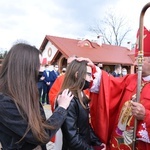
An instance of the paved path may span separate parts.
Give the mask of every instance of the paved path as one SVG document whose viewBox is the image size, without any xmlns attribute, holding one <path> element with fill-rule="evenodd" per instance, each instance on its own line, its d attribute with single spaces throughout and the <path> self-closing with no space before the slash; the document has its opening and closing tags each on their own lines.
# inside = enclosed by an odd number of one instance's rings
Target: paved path
<svg viewBox="0 0 150 150">
<path fill-rule="evenodd" d="M 51 115 L 52 114 L 50 105 L 44 105 L 44 109 L 46 116 L 46 118 L 49 118 Z M 47 144 L 47 150 L 54 150 L 54 143 L 50 142 Z"/>
</svg>

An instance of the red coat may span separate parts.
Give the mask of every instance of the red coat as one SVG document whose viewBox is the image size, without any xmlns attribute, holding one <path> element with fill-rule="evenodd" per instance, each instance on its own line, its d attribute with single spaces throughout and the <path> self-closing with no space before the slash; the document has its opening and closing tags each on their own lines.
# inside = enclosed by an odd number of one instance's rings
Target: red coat
<svg viewBox="0 0 150 150">
<path fill-rule="evenodd" d="M 110 149 L 117 149 L 117 150 L 122 147 L 124 148 L 122 149 L 129 149 L 128 146 L 121 143 L 118 143 L 118 139 L 117 138 L 119 137 L 116 131 L 118 126 L 118 122 L 123 105 L 124 106 L 125 102 L 131 100 L 132 96 L 136 93 L 137 77 L 137 75 L 128 75 L 122 78 L 115 78 L 111 76 L 109 76 L 106 72 L 102 71 L 101 81 L 99 94 L 91 93 L 91 111 L 90 109 L 91 115 L 91 121 L 95 132 L 103 142 L 108 144 L 109 146 L 113 145 L 115 148 L 110 147 L 112 148 Z M 147 84 L 143 89 L 141 95 L 142 104 L 145 106 L 146 110 L 146 116 L 144 121 L 146 124 L 148 135 L 150 135 L 150 101 L 148 101 L 148 99 L 150 100 L 150 94 L 148 94 L 150 89 L 150 84 Z M 150 144 L 149 144 L 145 142 L 138 142 L 138 148 L 147 149 L 145 148 L 150 149 Z M 140 130 L 143 122 L 138 122 L 138 130 Z M 132 126 L 132 122 L 131 120 L 131 124 Z"/>
<path fill-rule="evenodd" d="M 54 110 L 55 100 L 58 94 L 61 89 L 62 84 L 64 80 L 64 75 L 61 75 L 57 77 L 51 88 L 49 92 L 49 97 L 52 113 Z"/>
</svg>

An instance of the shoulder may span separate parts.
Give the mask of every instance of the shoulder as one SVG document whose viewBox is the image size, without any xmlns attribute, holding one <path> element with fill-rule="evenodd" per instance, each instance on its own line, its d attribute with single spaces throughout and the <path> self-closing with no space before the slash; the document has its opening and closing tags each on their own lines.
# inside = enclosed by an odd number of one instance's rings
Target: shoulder
<svg viewBox="0 0 150 150">
<path fill-rule="evenodd" d="M 54 70 L 48 72 L 53 73 L 54 73 Z"/>
<path fill-rule="evenodd" d="M 0 101 L 1 105 L 0 106 L 3 106 L 9 103 L 12 103 L 12 101 L 10 97 L 5 95 L 1 93 L 0 94 Z"/>
<path fill-rule="evenodd" d="M 4 113 L 2 114 L 6 115 L 8 111 L 9 114 L 9 111 L 14 110 L 15 107 L 16 109 L 16 106 L 12 99 L 9 97 L 3 94 L 0 94 L 0 114 Z"/>
<path fill-rule="evenodd" d="M 55 74 L 54 70 L 50 71 L 49 72 L 50 75 L 55 75 Z"/>
<path fill-rule="evenodd" d="M 116 72 L 113 72 L 110 74 L 115 75 L 116 75 Z"/>
<path fill-rule="evenodd" d="M 73 97 L 73 98 L 70 103 L 70 105 L 77 105 L 77 100 L 78 102 L 77 98 Z"/>
<path fill-rule="evenodd" d="M 63 81 L 64 79 L 64 75 L 59 75 L 61 76 L 58 76 L 56 80 Z"/>
<path fill-rule="evenodd" d="M 78 99 L 74 97 L 71 101 L 69 106 L 68 109 L 69 111 L 73 111 L 75 109 L 76 110 L 79 106 L 79 100 Z"/>
<path fill-rule="evenodd" d="M 44 74 L 45 76 L 46 72 L 45 69 L 42 74 Z"/>
</svg>

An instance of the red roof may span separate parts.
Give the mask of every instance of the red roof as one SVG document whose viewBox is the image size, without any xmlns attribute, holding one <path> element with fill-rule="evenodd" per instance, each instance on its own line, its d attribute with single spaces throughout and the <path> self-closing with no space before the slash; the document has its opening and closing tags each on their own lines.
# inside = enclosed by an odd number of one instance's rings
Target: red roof
<svg viewBox="0 0 150 150">
<path fill-rule="evenodd" d="M 53 36 L 47 35 L 44 40 L 40 48 L 42 50 L 44 50 L 45 47 L 48 41 L 49 41 L 58 48 L 58 49 L 66 58 L 70 56 L 75 55 L 77 56 L 90 58 L 92 61 L 96 63 L 99 62 L 107 64 L 121 64 L 132 65 L 134 60 L 133 54 L 130 50 L 125 47 L 116 46 L 112 45 L 105 44 L 99 45 L 95 42 L 90 41 L 86 39 L 87 40 L 82 40 L 72 39 L 60 37 Z M 55 56 L 54 56 L 55 58 L 57 57 Z M 57 52 L 56 55 L 58 54 Z"/>
</svg>

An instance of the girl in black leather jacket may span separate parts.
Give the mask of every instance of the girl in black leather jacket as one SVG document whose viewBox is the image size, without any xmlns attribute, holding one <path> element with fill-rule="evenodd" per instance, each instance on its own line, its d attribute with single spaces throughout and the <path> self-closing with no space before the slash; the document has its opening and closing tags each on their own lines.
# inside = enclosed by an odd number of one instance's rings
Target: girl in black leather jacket
<svg viewBox="0 0 150 150">
<path fill-rule="evenodd" d="M 83 61 L 79 62 L 76 60 L 72 61 L 67 68 L 67 69 L 64 80 L 61 90 L 62 91 L 67 88 L 71 91 L 74 96 L 68 108 L 68 112 L 67 117 L 64 122 L 61 128 L 62 129 L 63 139 L 63 143 L 62 150 L 88 150 L 101 149 L 105 150 L 106 148 L 105 144 L 101 143 L 100 141 L 95 134 L 92 129 L 89 122 L 89 108 L 88 106 L 89 100 L 84 93 L 83 90 L 89 88 L 91 80 L 92 81 L 93 80 L 92 75 L 92 70 L 90 66 L 87 66 L 87 61 Z"/>
</svg>

